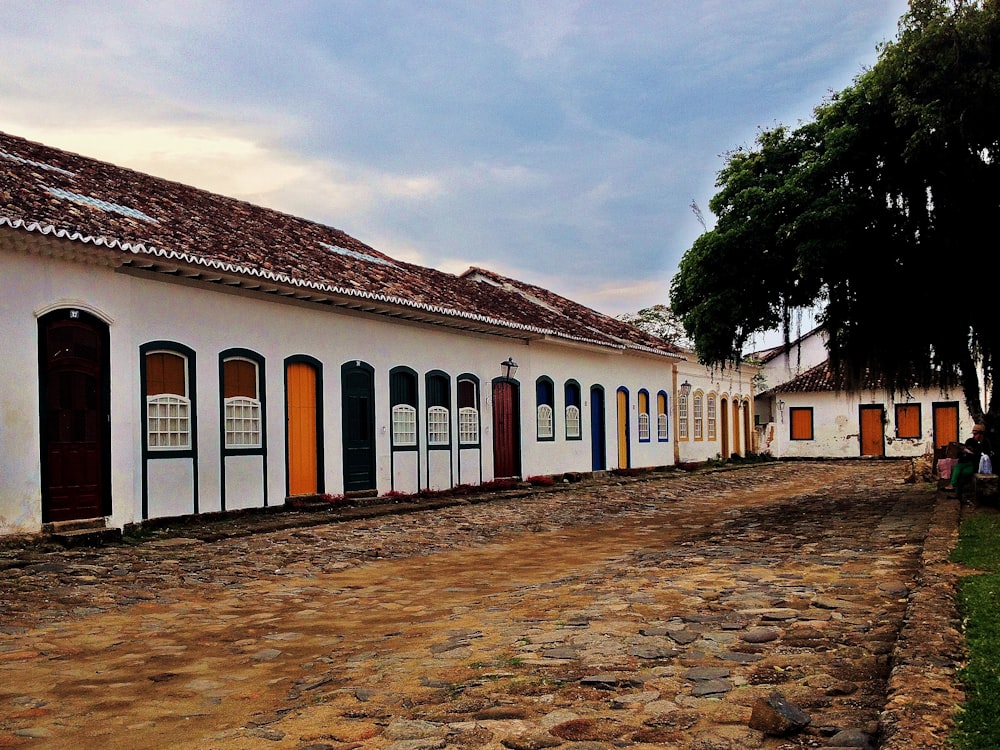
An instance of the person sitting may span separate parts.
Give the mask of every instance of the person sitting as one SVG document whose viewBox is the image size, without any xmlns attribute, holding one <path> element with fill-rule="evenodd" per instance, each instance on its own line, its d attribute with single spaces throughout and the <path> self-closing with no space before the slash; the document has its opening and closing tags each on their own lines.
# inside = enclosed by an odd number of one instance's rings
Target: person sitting
<svg viewBox="0 0 1000 750">
<path fill-rule="evenodd" d="M 974 474 L 978 472 L 981 458 L 984 453 L 992 457 L 992 449 L 985 435 L 986 431 L 985 425 L 978 423 L 973 426 L 972 435 L 965 443 L 951 474 L 950 482 L 944 489 L 948 491 L 956 491 L 958 499 L 961 499 L 961 494 L 962 487 Z"/>
</svg>

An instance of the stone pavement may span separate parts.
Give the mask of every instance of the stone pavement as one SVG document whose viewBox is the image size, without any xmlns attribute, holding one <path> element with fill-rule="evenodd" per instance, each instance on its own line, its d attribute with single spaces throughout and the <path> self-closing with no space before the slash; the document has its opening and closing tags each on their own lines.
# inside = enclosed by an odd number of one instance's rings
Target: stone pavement
<svg viewBox="0 0 1000 750">
<path fill-rule="evenodd" d="M 160 531 L 133 545 L 61 550 L 35 545 L 0 550 L 0 748 L 189 748 L 305 750 L 464 748 L 688 748 L 718 750 L 823 747 L 944 748 L 952 712 L 962 697 L 953 675 L 962 653 L 951 596 L 956 572 L 946 561 L 960 514 L 958 503 L 938 496 L 930 485 L 903 483 L 907 461 L 763 463 L 727 470 L 594 480 L 524 496 L 448 504 L 398 515 L 370 508 L 366 516 L 331 522 L 330 514 L 249 517 Z M 776 692 L 808 716 L 807 726 L 786 727 L 787 736 L 768 735 L 764 702 Z"/>
</svg>

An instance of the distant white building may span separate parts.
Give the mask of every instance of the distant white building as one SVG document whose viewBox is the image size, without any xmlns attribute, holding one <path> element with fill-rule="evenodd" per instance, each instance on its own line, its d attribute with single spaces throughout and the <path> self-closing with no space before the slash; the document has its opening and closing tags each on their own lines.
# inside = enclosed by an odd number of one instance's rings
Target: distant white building
<svg viewBox="0 0 1000 750">
<path fill-rule="evenodd" d="M 961 404 L 961 393 L 956 389 L 915 389 L 895 395 L 874 378 L 852 390 L 840 382 L 830 368 L 825 336 L 821 329 L 814 329 L 789 345 L 758 353 L 753 357 L 760 363 L 763 388 L 755 400 L 757 437 L 760 451 L 782 458 L 913 457 L 928 453 L 953 441 L 966 439 L 971 433 L 971 418 Z"/>
</svg>

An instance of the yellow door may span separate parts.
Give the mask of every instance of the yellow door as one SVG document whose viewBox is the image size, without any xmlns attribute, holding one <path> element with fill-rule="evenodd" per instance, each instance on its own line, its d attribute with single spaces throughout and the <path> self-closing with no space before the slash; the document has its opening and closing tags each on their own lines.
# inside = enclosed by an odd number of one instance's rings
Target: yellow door
<svg viewBox="0 0 1000 750">
<path fill-rule="evenodd" d="M 618 462 L 619 468 L 630 468 L 629 424 L 629 411 L 628 394 L 626 390 L 620 389 L 617 393 L 618 421 Z"/>
<path fill-rule="evenodd" d="M 317 377 L 315 368 L 307 363 L 296 362 L 288 364 L 286 374 L 288 491 L 289 495 L 312 494 L 318 492 L 317 409 Z"/>
</svg>

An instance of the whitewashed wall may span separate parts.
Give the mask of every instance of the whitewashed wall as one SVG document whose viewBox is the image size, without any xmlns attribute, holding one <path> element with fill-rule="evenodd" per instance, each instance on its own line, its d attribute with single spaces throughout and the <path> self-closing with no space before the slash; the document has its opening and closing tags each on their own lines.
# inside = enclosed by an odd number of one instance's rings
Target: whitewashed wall
<svg viewBox="0 0 1000 750">
<path fill-rule="evenodd" d="M 336 494 L 343 489 L 341 390 L 341 364 L 359 359 L 375 369 L 376 480 L 380 493 L 400 482 L 402 491 L 492 479 L 491 381 L 500 374 L 499 363 L 511 355 L 519 364 L 522 476 L 591 470 L 590 386 L 602 384 L 606 395 L 606 448 L 608 469 L 618 466 L 616 389 L 623 385 L 630 393 L 631 465 L 637 467 L 673 464 L 675 432 L 665 444 L 655 438 L 655 395 L 662 388 L 672 395 L 672 359 L 640 354 L 632 355 L 538 340 L 530 343 L 451 331 L 227 291 L 116 272 L 113 268 L 0 250 L 0 336 L 5 343 L 0 375 L 11 386 L 0 391 L 0 533 L 37 530 L 41 523 L 37 317 L 59 307 L 80 307 L 107 322 L 110 327 L 112 423 L 111 443 L 113 527 L 142 520 L 142 416 L 139 375 L 140 345 L 155 340 L 176 342 L 195 350 L 198 461 L 196 469 L 182 459 L 149 460 L 149 517 L 194 512 L 220 510 L 222 493 L 219 367 L 219 352 L 236 347 L 251 350 L 265 359 L 265 417 L 268 434 L 265 478 L 260 457 L 226 457 L 226 508 L 250 507 L 283 502 L 285 494 L 284 358 L 307 354 L 322 363 L 325 491 Z M 421 411 L 425 410 L 424 373 L 442 369 L 451 379 L 454 430 L 456 378 L 470 372 L 480 378 L 482 450 L 459 450 L 455 433 L 451 458 L 438 450 L 429 462 L 423 449 L 418 470 L 397 461 L 395 480 L 390 456 L 389 369 L 404 365 L 418 372 Z M 535 379 L 545 374 L 555 385 L 556 440 L 547 443 L 535 440 Z M 564 383 L 573 378 L 581 387 L 582 440 L 565 440 Z M 642 387 L 650 391 L 653 437 L 649 443 L 638 443 L 637 394 Z"/>
<path fill-rule="evenodd" d="M 959 433 L 962 441 L 971 435 L 972 421 L 961 402 L 961 395 L 958 391 L 947 392 L 933 391 L 912 391 L 909 403 L 921 404 L 921 439 L 896 439 L 895 434 L 895 403 L 889 394 L 884 392 L 844 393 L 822 392 L 806 393 L 779 393 L 778 397 L 785 405 L 779 409 L 774 422 L 763 427 L 761 449 L 779 458 L 856 458 L 861 456 L 860 431 L 860 405 L 882 405 L 885 411 L 884 434 L 885 457 L 913 457 L 932 452 L 934 443 L 933 424 L 933 403 L 959 401 Z M 813 408 L 814 440 L 790 440 L 789 408 L 808 407 Z"/>
</svg>

